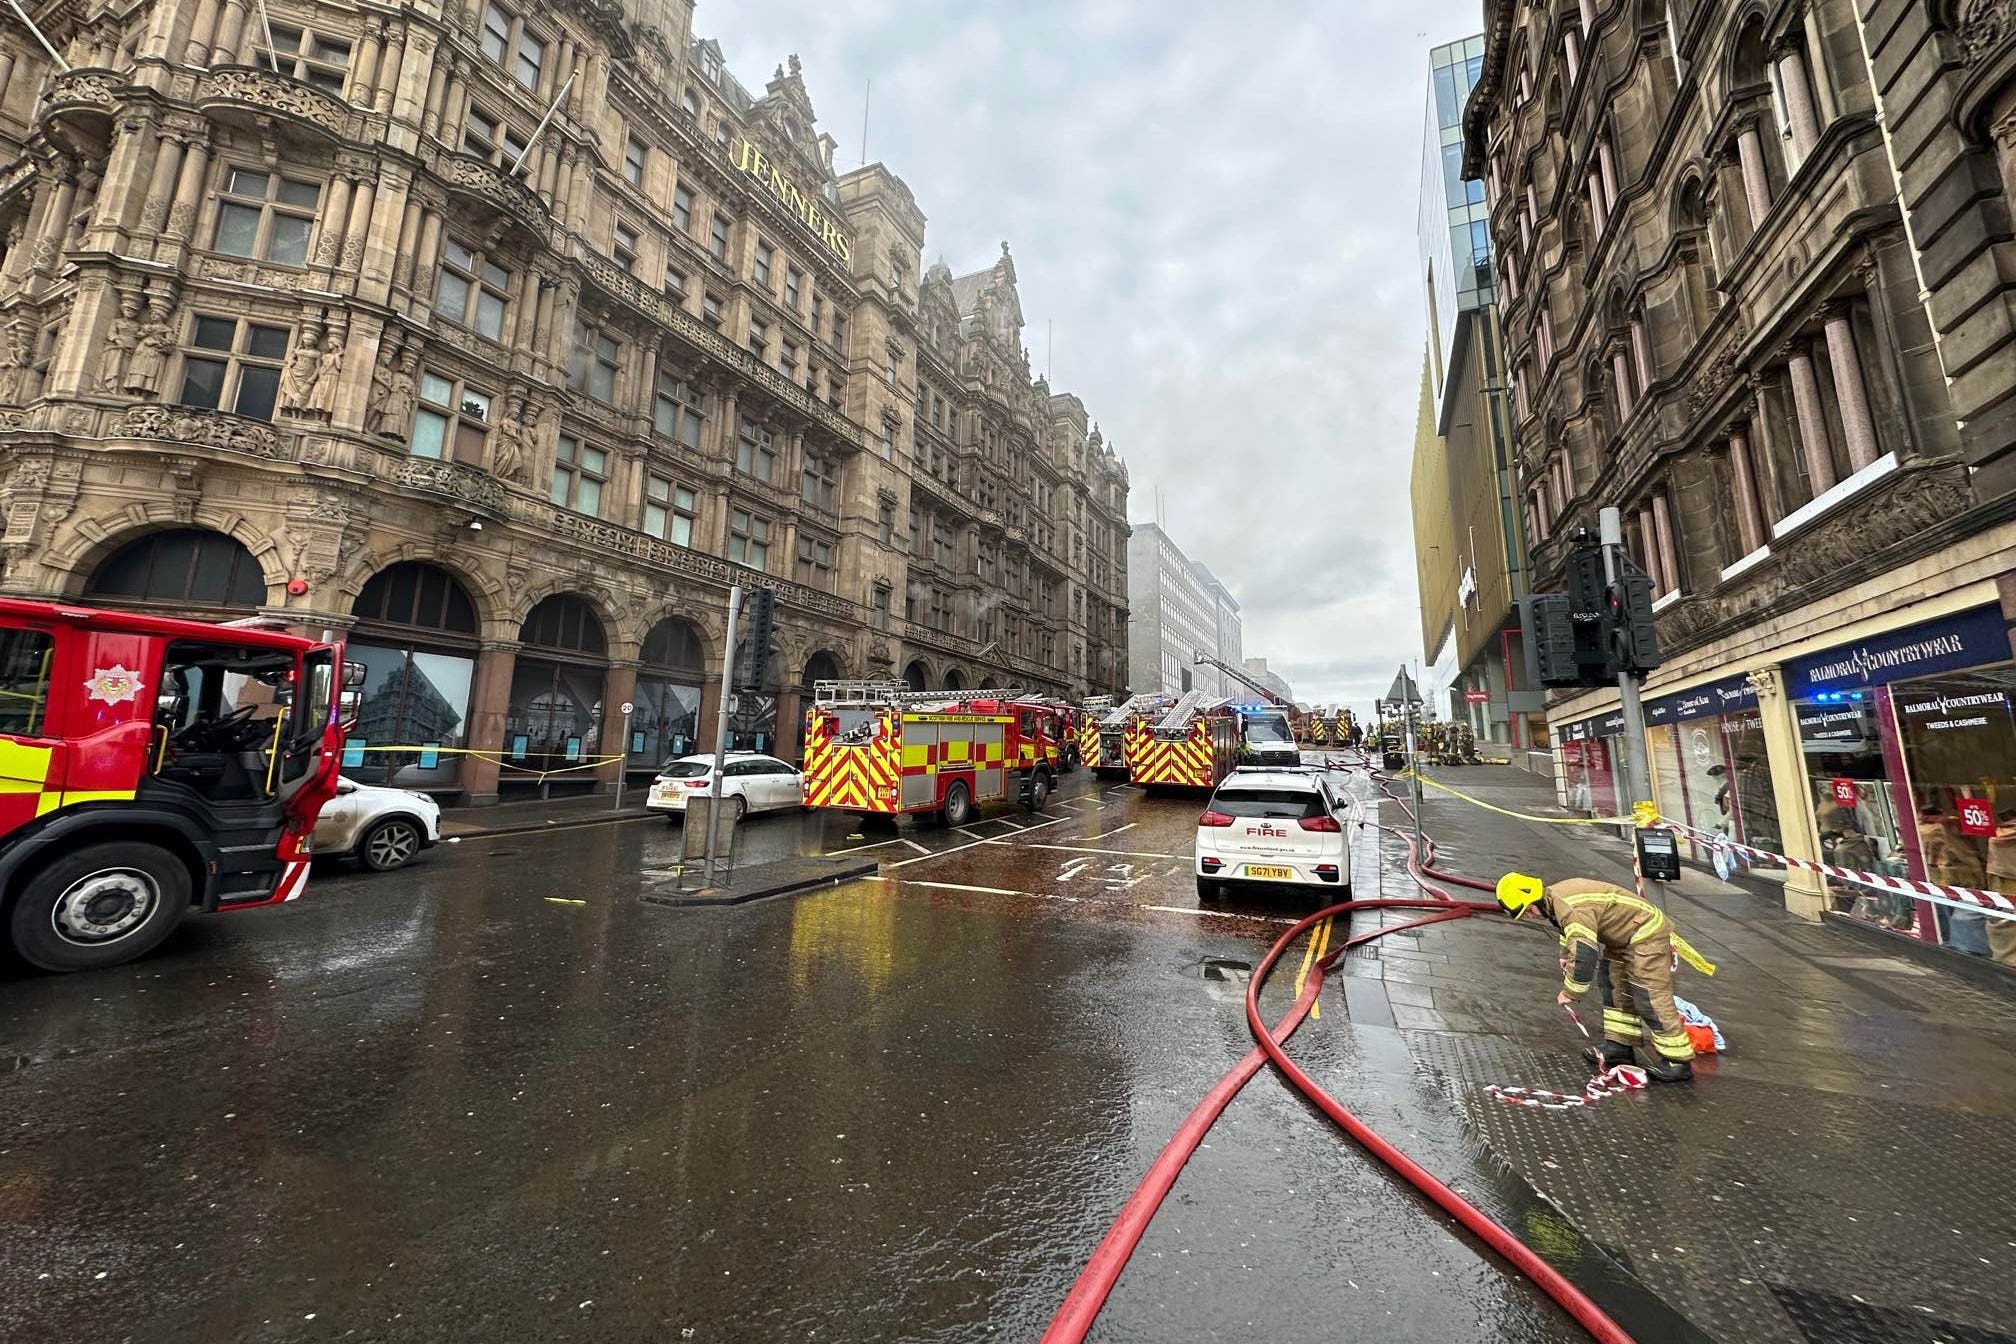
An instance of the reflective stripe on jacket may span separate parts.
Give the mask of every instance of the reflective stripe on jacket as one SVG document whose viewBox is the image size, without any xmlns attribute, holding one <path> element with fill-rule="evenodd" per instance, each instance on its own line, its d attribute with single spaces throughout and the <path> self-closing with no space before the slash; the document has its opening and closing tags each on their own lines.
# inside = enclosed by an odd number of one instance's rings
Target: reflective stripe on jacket
<svg viewBox="0 0 2016 1344">
<path fill-rule="evenodd" d="M 1632 945 L 1670 932 L 1667 917 L 1652 903 L 1607 883 L 1589 879 L 1570 879 L 1547 885 L 1543 899 L 1547 911 L 1561 929 L 1562 967 L 1565 992 L 1576 998 L 1588 991 L 1604 954 L 1619 954 Z"/>
</svg>

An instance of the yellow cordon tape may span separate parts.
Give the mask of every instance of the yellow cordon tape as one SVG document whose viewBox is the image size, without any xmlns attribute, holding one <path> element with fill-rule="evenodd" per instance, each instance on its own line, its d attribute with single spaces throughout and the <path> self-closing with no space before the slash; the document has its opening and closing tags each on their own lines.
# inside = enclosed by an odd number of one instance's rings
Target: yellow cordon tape
<svg viewBox="0 0 2016 1344">
<path fill-rule="evenodd" d="M 1425 785 L 1489 811 L 1517 819 L 1543 824 L 1612 826 L 1638 824 L 1648 824 L 1633 817 L 1586 818 L 1543 817 L 1519 812 L 1492 804 L 1414 771 L 1403 771 L 1398 778 L 1415 778 Z"/>
</svg>

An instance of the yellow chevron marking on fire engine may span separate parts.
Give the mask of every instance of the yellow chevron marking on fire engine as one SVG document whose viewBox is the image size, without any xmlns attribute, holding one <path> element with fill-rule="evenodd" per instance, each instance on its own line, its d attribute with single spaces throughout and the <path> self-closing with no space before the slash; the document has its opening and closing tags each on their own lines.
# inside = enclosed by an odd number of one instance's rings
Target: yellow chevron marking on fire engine
<svg viewBox="0 0 2016 1344">
<path fill-rule="evenodd" d="M 52 754 L 52 748 L 32 747 L 0 737 L 0 794 L 40 793 L 45 783 Z"/>
<path fill-rule="evenodd" d="M 43 792 L 39 798 L 36 815 L 43 816 L 61 807 L 99 801 L 132 801 L 136 795 L 134 789 L 122 790 L 85 791 L 77 790 L 62 792 L 51 790 Z"/>
</svg>

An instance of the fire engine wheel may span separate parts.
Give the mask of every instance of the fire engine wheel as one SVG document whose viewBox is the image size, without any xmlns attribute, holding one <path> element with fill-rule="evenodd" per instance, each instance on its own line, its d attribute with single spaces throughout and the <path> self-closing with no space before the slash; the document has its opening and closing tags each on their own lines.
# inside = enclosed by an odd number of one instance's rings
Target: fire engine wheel
<svg viewBox="0 0 2016 1344">
<path fill-rule="evenodd" d="M 1030 811 L 1040 813 L 1047 803 L 1051 789 L 1051 781 L 1047 773 L 1038 772 L 1029 784 L 1028 805 Z"/>
<path fill-rule="evenodd" d="M 13 945 L 24 960 L 43 970 L 65 972 L 111 966 L 146 954 L 167 937 L 190 905 L 190 876 L 185 866 L 169 851 L 141 842 L 115 842 L 90 845 L 55 861 L 30 877 L 11 907 L 9 924 Z"/>
<path fill-rule="evenodd" d="M 970 824 L 974 816 L 974 810 L 970 795 L 964 783 L 953 783 L 946 794 L 943 816 L 945 825 L 954 829 Z"/>
</svg>

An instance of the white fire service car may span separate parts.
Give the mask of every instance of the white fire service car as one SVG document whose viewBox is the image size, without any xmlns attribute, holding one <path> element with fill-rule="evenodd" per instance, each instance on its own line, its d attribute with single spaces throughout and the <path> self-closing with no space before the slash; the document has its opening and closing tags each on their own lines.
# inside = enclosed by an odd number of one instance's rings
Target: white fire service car
<svg viewBox="0 0 2016 1344">
<path fill-rule="evenodd" d="M 1350 803 L 1334 791 L 1329 775 L 1315 769 L 1245 767 L 1234 771 L 1218 786 L 1197 825 L 1195 868 L 1200 900 L 1222 899 L 1229 884 L 1325 887 L 1341 898 L 1349 893 L 1351 862 L 1346 816 Z"/>
</svg>

